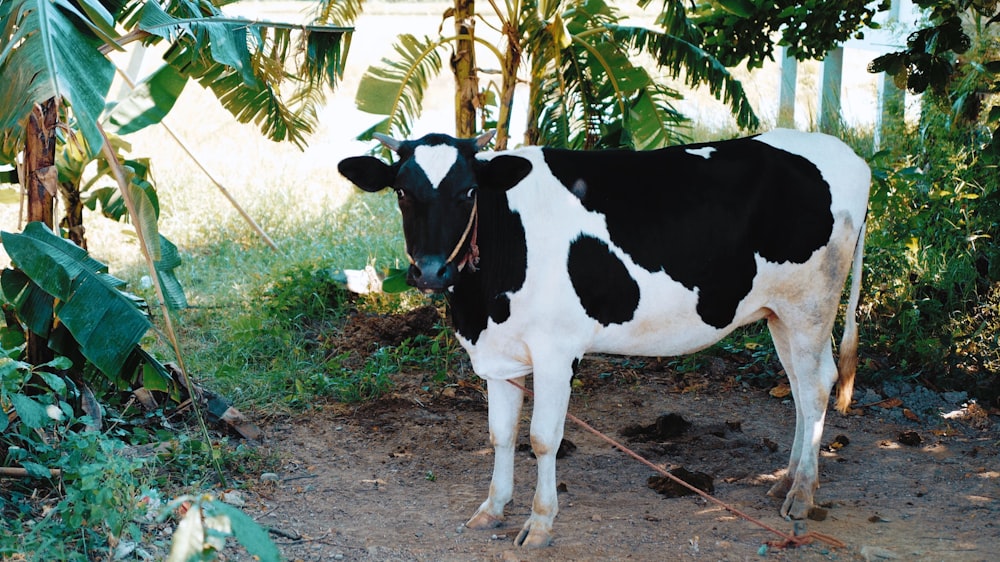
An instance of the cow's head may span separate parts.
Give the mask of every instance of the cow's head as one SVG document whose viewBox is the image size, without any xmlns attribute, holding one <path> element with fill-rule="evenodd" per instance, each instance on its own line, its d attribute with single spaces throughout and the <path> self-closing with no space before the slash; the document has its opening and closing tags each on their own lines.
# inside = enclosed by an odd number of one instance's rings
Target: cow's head
<svg viewBox="0 0 1000 562">
<path fill-rule="evenodd" d="M 459 270 L 467 263 L 476 225 L 478 193 L 481 189 L 508 190 L 522 180 L 531 170 L 531 163 L 520 157 L 499 155 L 489 160 L 478 160 L 475 155 L 492 139 L 494 132 L 490 131 L 474 139 L 457 139 L 443 134 L 430 134 L 418 140 L 400 141 L 378 133 L 373 136 L 398 155 L 398 161 L 391 165 L 369 156 L 346 158 L 337 166 L 341 173 L 364 191 L 374 192 L 390 186 L 397 194 L 410 266 L 407 282 L 426 292 L 444 291 L 455 284 Z"/>
</svg>

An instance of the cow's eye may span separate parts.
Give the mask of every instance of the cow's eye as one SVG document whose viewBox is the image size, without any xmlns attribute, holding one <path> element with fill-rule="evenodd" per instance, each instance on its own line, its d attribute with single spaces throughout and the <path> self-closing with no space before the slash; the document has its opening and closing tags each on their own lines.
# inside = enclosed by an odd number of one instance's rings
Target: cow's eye
<svg viewBox="0 0 1000 562">
<path fill-rule="evenodd" d="M 472 200 L 475 196 L 477 187 L 475 186 L 474 186 L 468 190 L 465 195 L 466 199 Z"/>
<path fill-rule="evenodd" d="M 408 197 L 405 191 L 401 189 L 397 189 L 395 190 L 398 200 L 403 200 L 407 198 Z"/>
</svg>

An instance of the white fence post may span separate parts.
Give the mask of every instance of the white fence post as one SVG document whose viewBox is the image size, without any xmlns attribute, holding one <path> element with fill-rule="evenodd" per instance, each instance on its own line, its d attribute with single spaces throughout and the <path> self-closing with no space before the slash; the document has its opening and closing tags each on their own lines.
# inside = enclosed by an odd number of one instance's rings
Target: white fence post
<svg viewBox="0 0 1000 562">
<path fill-rule="evenodd" d="M 831 134 L 839 134 L 841 119 L 841 92 L 844 54 L 843 47 L 837 47 L 826 54 L 823 61 L 819 112 L 819 127 L 821 131 Z"/>
<path fill-rule="evenodd" d="M 797 75 L 797 60 L 793 57 L 789 56 L 788 47 L 782 47 L 779 99 L 779 106 L 777 120 L 778 127 L 789 128 L 795 128 L 795 102 Z"/>
<path fill-rule="evenodd" d="M 887 73 L 883 72 L 877 82 L 879 111 L 876 115 L 876 124 L 874 132 L 874 148 L 879 151 L 885 138 L 892 133 L 892 130 L 901 128 L 904 122 L 905 106 L 905 90 L 902 90 L 895 85 L 894 78 Z M 886 24 L 892 24 L 899 21 L 901 0 L 892 0 Z"/>
</svg>

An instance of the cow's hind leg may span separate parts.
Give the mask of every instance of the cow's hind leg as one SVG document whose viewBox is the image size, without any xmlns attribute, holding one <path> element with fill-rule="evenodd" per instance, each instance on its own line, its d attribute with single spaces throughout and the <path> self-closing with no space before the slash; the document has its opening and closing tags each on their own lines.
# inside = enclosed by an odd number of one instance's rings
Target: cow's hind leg
<svg viewBox="0 0 1000 562">
<path fill-rule="evenodd" d="M 804 519 L 814 505 L 814 493 L 818 485 L 818 454 L 830 393 L 838 375 L 834 360 L 828 330 L 824 336 L 822 327 L 812 326 L 802 329 L 790 329 L 781 319 L 773 317 L 768 322 L 776 348 L 789 379 L 796 410 L 796 427 L 787 474 L 770 490 L 769 494 L 785 498 L 780 511 L 781 515 L 794 519 Z"/>
<path fill-rule="evenodd" d="M 516 538 L 515 544 L 527 547 L 546 547 L 552 540 L 552 525 L 558 510 L 558 503 L 556 483 L 556 454 L 563 437 L 566 414 L 570 397 L 572 369 L 569 361 L 561 368 L 542 368 L 543 364 L 536 359 L 533 381 L 534 396 L 530 436 L 532 448 L 537 460 L 537 480 L 531 515 Z"/>
<path fill-rule="evenodd" d="M 503 519 L 503 511 L 506 504 L 511 500 L 513 491 L 514 451 L 523 396 L 522 391 L 506 380 L 489 379 L 487 383 L 488 397 L 488 412 L 491 443 L 494 448 L 494 469 L 487 499 L 483 502 L 476 513 L 465 525 L 472 529 L 485 529 L 499 526 Z M 521 377 L 517 381 L 523 384 L 525 378 Z"/>
</svg>

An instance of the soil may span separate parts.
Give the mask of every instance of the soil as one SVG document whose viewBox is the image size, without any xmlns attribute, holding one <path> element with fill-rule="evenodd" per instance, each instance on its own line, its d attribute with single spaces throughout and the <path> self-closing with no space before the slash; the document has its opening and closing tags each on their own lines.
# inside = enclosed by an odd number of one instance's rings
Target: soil
<svg viewBox="0 0 1000 562">
<path fill-rule="evenodd" d="M 843 547 L 817 541 L 791 550 L 769 545 L 782 539 L 697 496 L 666 497 L 649 486 L 666 489 L 655 472 L 568 421 L 563 458 L 558 461 L 560 505 L 552 547 L 536 550 L 519 549 L 512 541 L 530 511 L 535 475 L 526 435 L 531 401 L 526 402 L 516 466 L 516 495 L 507 509 L 505 526 L 489 531 L 468 530 L 463 525 L 487 494 L 493 459 L 488 439 L 486 396 L 477 379 L 427 391 L 427 374 L 415 371 L 397 373 L 391 393 L 362 405 L 321 404 L 307 414 L 269 422 L 263 446 L 279 456 L 281 470 L 251 487 L 244 510 L 267 528 L 288 560 L 515 560 L 548 561 L 624 559 L 639 560 L 995 560 L 1000 537 L 1000 418 L 958 393 L 935 393 L 921 387 L 898 383 L 857 390 L 855 408 L 849 415 L 829 412 L 824 437 L 815 520 L 793 523 L 778 516 L 779 501 L 764 494 L 787 464 L 794 423 L 794 406 L 781 388 L 757 388 L 734 377 L 741 365 L 710 356 L 700 371 L 679 372 L 669 360 L 596 356 L 584 359 L 577 373 L 570 412 L 661 466 L 698 474 L 717 498 L 784 533 L 822 532 Z M 333 338 L 332 344 L 369 351 L 400 335 L 434 329 L 427 310 L 403 316 L 354 318 L 351 340 Z"/>
</svg>

